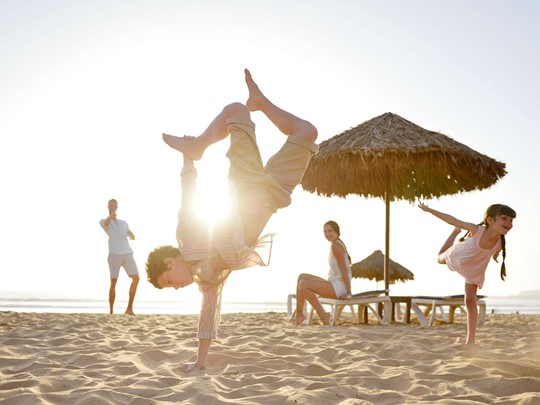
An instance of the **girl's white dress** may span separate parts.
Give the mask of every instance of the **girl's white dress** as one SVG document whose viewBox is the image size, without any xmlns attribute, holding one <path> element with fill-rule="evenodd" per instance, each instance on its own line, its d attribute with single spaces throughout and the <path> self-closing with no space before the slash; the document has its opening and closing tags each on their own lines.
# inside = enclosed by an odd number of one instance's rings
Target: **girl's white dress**
<svg viewBox="0 0 540 405">
<path fill-rule="evenodd" d="M 457 272 L 464 277 L 467 283 L 477 285 L 479 289 L 483 286 L 485 279 L 485 272 L 491 257 L 497 252 L 501 251 L 501 243 L 500 239 L 491 249 L 484 249 L 479 246 L 480 239 L 486 228 L 483 226 L 479 226 L 477 231 L 473 237 L 468 237 L 462 242 L 456 243 L 445 252 L 445 260 L 449 269 Z"/>
</svg>

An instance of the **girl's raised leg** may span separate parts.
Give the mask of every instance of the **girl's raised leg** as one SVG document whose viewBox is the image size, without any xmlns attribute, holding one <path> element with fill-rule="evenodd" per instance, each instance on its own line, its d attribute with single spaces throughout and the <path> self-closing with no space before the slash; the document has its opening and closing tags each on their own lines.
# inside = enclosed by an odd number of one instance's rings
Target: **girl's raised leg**
<svg viewBox="0 0 540 405">
<path fill-rule="evenodd" d="M 454 229 L 441 248 L 438 257 L 438 261 L 441 265 L 446 263 L 446 258 L 445 260 L 444 254 L 454 243 L 456 238 L 462 230 L 459 228 L 454 228 Z"/>
</svg>

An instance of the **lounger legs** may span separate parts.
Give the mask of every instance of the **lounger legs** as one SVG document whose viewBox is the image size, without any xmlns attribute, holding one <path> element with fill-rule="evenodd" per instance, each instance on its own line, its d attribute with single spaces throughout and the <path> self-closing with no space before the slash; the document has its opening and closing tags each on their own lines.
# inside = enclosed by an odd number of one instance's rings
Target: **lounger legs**
<svg viewBox="0 0 540 405">
<path fill-rule="evenodd" d="M 296 313 L 296 309 L 293 310 L 293 306 L 292 299 L 296 300 L 296 294 L 290 294 L 288 295 L 287 304 L 287 316 L 289 321 L 290 321 L 295 317 Z M 310 320 L 311 314 L 311 313 L 308 314 L 307 306 L 307 302 L 305 302 L 303 311 L 306 316 L 306 320 L 303 322 L 308 324 Z"/>
<path fill-rule="evenodd" d="M 330 311 L 331 315 L 330 322 L 331 326 L 335 325 L 345 307 L 349 306 L 352 314 L 353 322 L 357 324 L 363 323 L 367 323 L 368 319 L 368 310 L 370 310 L 380 323 L 384 325 L 389 325 L 392 315 L 392 304 L 388 296 L 380 296 L 382 297 L 363 298 L 359 299 L 347 300 L 332 299 L 318 298 L 322 305 L 331 305 Z M 289 294 L 287 300 L 287 314 L 288 320 L 292 320 L 295 316 L 296 310 L 293 306 L 293 300 L 296 300 L 296 294 Z M 304 324 L 309 324 L 313 315 L 313 308 L 308 309 L 307 301 L 304 306 L 304 313 L 306 317 Z M 383 304 L 383 313 L 381 317 L 375 305 Z M 355 305 L 358 305 L 355 311 Z"/>
<path fill-rule="evenodd" d="M 450 323 L 454 323 L 454 317 L 456 309 L 460 309 L 463 310 L 464 305 L 463 301 L 455 301 L 436 299 L 437 300 L 413 299 L 411 305 L 412 308 L 422 326 L 431 326 L 435 319 L 437 310 L 439 310 L 443 319 L 445 318 L 445 314 L 444 307 L 448 307 L 448 317 L 447 321 Z M 477 304 L 479 309 L 478 324 L 480 325 L 484 323 L 486 311 L 486 304 L 484 300 L 479 300 Z M 420 308 L 420 305 L 425 306 L 423 312 Z"/>
</svg>

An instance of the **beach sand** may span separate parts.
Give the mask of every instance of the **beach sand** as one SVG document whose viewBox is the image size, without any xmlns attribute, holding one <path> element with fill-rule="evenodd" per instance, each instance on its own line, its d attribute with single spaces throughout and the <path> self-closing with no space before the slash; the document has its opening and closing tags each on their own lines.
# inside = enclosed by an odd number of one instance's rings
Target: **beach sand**
<svg viewBox="0 0 540 405">
<path fill-rule="evenodd" d="M 355 326 L 348 324 L 330 328 L 316 325 L 299 327 L 289 324 L 285 313 L 224 314 L 218 340 L 214 341 L 206 370 L 188 374 L 183 371 L 183 363 L 194 360 L 197 344 L 196 335 L 197 315 L 151 315 L 59 314 L 0 312 L 0 404 L 223 404 L 414 404 L 419 403 L 462 404 L 540 404 L 540 315 L 487 315 L 486 323 L 478 328 L 476 347 L 469 349 L 464 346 L 465 326 L 463 318 L 458 318 L 455 324 L 440 324 L 423 328 L 419 324 L 382 326 L 377 324 Z"/>
</svg>

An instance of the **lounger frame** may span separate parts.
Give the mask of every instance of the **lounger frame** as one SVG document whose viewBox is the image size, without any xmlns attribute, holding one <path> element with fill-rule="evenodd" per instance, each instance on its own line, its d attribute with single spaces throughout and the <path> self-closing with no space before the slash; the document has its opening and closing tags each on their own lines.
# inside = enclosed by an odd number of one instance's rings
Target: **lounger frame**
<svg viewBox="0 0 540 405">
<path fill-rule="evenodd" d="M 389 326 L 392 315 L 392 303 L 390 297 L 385 295 L 378 295 L 380 296 L 362 297 L 344 300 L 318 297 L 319 301 L 322 305 L 329 305 L 331 308 L 330 326 L 336 325 L 345 307 L 348 306 L 351 308 L 351 312 L 354 324 L 368 323 L 367 315 L 369 310 L 375 317 L 380 324 Z M 290 321 L 295 315 L 295 311 L 292 306 L 292 300 L 297 298 L 295 294 L 289 294 L 287 302 L 288 318 Z M 314 309 L 308 310 L 307 303 L 304 307 L 304 312 L 306 316 L 305 324 L 309 324 L 313 315 Z M 383 304 L 382 312 L 382 316 L 379 314 L 378 307 Z"/>
<path fill-rule="evenodd" d="M 441 318 L 450 323 L 454 323 L 454 315 L 456 310 L 459 309 L 466 312 L 465 307 L 464 298 L 428 297 L 418 297 L 411 300 L 411 309 L 413 310 L 422 326 L 432 326 L 438 312 L 440 312 Z M 478 325 L 483 324 L 485 320 L 486 310 L 486 302 L 482 299 L 477 300 L 478 312 Z M 448 316 L 446 316 L 445 310 L 446 306 L 448 309 Z M 425 307 L 422 311 L 421 307 Z"/>
</svg>

